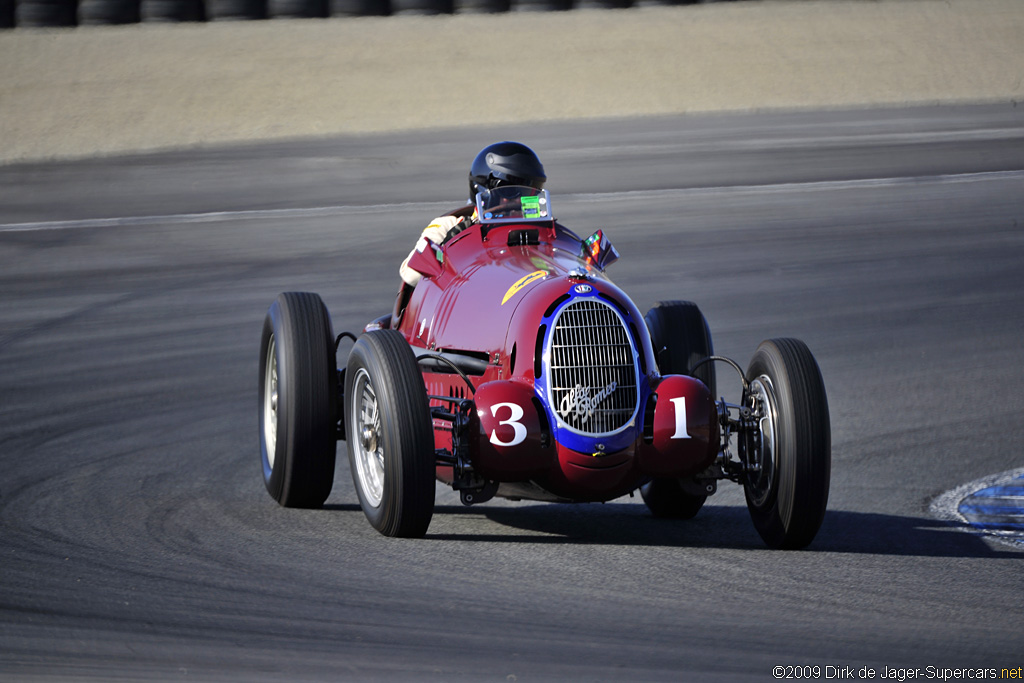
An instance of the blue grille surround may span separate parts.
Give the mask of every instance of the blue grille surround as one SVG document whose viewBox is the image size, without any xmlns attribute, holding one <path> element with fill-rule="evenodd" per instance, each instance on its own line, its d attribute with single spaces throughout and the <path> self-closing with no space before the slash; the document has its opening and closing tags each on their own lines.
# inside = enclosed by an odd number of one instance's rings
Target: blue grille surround
<svg viewBox="0 0 1024 683">
<path fill-rule="evenodd" d="M 639 408 L 647 393 L 641 383 L 636 342 L 630 332 L 630 326 L 616 307 L 605 301 L 595 289 L 582 294 L 573 288 L 568 299 L 545 320 L 546 331 L 543 346 L 543 371 L 535 386 L 536 393 L 547 409 L 558 441 L 568 448 L 585 453 L 614 452 L 629 446 L 635 440 Z"/>
</svg>

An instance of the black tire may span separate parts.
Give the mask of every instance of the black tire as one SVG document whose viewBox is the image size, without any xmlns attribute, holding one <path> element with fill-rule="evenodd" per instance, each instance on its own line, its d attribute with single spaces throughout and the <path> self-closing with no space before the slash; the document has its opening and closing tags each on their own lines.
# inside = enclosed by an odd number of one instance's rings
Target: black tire
<svg viewBox="0 0 1024 683">
<path fill-rule="evenodd" d="M 717 394 L 715 367 L 713 363 L 705 363 L 694 370 L 694 365 L 713 354 L 713 345 L 708 323 L 696 303 L 688 301 L 664 301 L 656 304 L 645 316 L 645 321 L 650 333 L 657 363 L 661 374 L 679 374 L 691 376 L 704 383 L 713 397 Z"/>
<path fill-rule="evenodd" d="M 267 0 L 206 0 L 206 15 L 208 20 L 215 21 L 229 21 L 259 19 L 267 19 Z"/>
<path fill-rule="evenodd" d="M 455 0 L 454 5 L 454 9 L 456 13 L 502 13 L 510 11 L 512 3 L 511 0 Z"/>
<path fill-rule="evenodd" d="M 769 409 L 762 423 L 762 448 L 751 446 L 761 465 L 761 471 L 747 476 L 744 487 L 748 507 L 755 527 L 767 545 L 773 548 L 796 549 L 805 547 L 813 540 L 824 518 L 830 486 L 831 444 L 830 418 L 824 383 L 818 366 L 808 347 L 801 341 L 794 339 L 773 339 L 761 343 L 754 355 L 746 373 L 752 394 Z"/>
<path fill-rule="evenodd" d="M 14 0 L 0 0 L 0 29 L 5 28 L 12 28 L 14 25 Z"/>
<path fill-rule="evenodd" d="M 19 27 L 47 27 L 70 26 L 76 25 L 77 7 L 77 0 L 15 0 L 15 24 Z"/>
<path fill-rule="evenodd" d="M 323 505 L 333 486 L 337 441 L 337 374 L 333 332 L 327 309 L 318 295 L 304 292 L 287 292 L 278 296 L 266 314 L 261 341 L 259 391 L 260 395 L 259 426 L 262 470 L 266 487 L 271 496 L 283 507 L 317 508 Z"/>
<path fill-rule="evenodd" d="M 627 9 L 633 6 L 633 0 L 582 0 L 575 5 L 575 9 Z"/>
<path fill-rule="evenodd" d="M 267 13 L 270 18 L 322 18 L 328 16 L 328 5 L 326 0 L 267 0 Z"/>
<path fill-rule="evenodd" d="M 140 19 L 140 7 L 139 0 L 80 0 L 78 6 L 78 25 L 101 25 L 138 23 Z"/>
<path fill-rule="evenodd" d="M 644 317 L 650 334 L 661 375 L 676 374 L 692 376 L 705 384 L 714 398 L 716 390 L 716 377 L 713 363 L 705 363 L 694 370 L 694 366 L 701 360 L 713 354 L 711 335 L 705 318 L 697 305 L 688 301 L 667 301 L 656 304 Z M 641 496 L 654 516 L 679 519 L 691 519 L 699 512 L 708 496 L 689 493 L 685 490 L 679 480 L 672 478 L 656 478 L 641 488 Z"/>
<path fill-rule="evenodd" d="M 339 17 L 344 16 L 387 16 L 391 14 L 390 4 L 390 0 L 330 0 L 329 6 L 331 16 Z"/>
<path fill-rule="evenodd" d="M 524 12 L 543 11 L 568 11 L 573 9 L 574 0 L 512 0 L 511 5 L 511 10 Z"/>
<path fill-rule="evenodd" d="M 422 537 L 427 531 L 434 509 L 434 480 L 435 466 L 433 429 L 424 381 L 411 349 L 403 336 L 395 330 L 382 329 L 368 332 L 360 337 L 350 352 L 345 381 L 345 422 L 351 473 L 360 504 L 372 526 L 386 537 Z"/>
<path fill-rule="evenodd" d="M 141 0 L 140 7 L 140 21 L 153 23 L 162 22 L 190 22 L 203 21 L 205 18 L 202 0 Z"/>
<path fill-rule="evenodd" d="M 392 15 L 428 15 L 451 14 L 454 12 L 454 0 L 391 0 L 390 5 Z"/>
<path fill-rule="evenodd" d="M 641 495 L 650 512 L 656 517 L 670 519 L 688 520 L 696 516 L 705 503 L 707 496 L 693 494 L 684 490 L 680 481 L 673 478 L 656 478 L 641 487 Z"/>
</svg>

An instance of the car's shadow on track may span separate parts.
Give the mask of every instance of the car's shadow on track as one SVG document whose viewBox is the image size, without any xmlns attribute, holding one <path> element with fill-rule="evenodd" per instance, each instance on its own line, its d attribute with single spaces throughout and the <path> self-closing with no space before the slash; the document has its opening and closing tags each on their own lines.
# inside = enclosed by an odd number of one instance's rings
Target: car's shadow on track
<svg viewBox="0 0 1024 683">
<path fill-rule="evenodd" d="M 760 550 L 766 548 L 753 526 L 745 506 L 707 505 L 693 520 L 671 520 L 655 518 L 641 505 L 610 503 L 587 505 L 537 504 L 512 507 L 478 507 L 438 506 L 427 538 L 437 540 L 510 543 L 539 543 L 691 547 Z M 989 544 L 973 533 L 963 533 L 965 526 L 933 519 L 847 511 L 828 511 L 821 530 L 806 551 L 932 557 L 1000 557 L 1024 559 L 1024 554 Z M 508 530 L 492 529 L 481 533 L 479 521 L 468 524 L 467 515 L 480 517 Z"/>
</svg>

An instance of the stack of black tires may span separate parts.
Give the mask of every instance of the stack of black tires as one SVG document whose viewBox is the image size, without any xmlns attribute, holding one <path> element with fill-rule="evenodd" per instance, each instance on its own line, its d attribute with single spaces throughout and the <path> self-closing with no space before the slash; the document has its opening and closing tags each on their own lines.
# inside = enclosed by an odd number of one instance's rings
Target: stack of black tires
<svg viewBox="0 0 1024 683">
<path fill-rule="evenodd" d="M 378 16 L 415 14 L 488 13 L 515 11 L 565 11 L 575 7 L 598 8 L 629 8 L 635 0 L 0 0 L 0 28 L 25 27 L 51 27 L 148 22 L 186 22 L 224 20 L 249 20 L 273 18 L 316 18 L 354 16 Z M 699 0 L 657 0 L 666 4 L 688 4 Z"/>
</svg>

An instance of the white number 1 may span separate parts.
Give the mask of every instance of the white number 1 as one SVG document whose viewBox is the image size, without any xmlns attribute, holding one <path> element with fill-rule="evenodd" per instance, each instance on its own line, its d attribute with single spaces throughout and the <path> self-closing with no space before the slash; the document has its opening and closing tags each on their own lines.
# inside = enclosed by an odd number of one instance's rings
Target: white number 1
<svg viewBox="0 0 1024 683">
<path fill-rule="evenodd" d="M 687 431 L 687 421 L 685 401 L 685 397 L 679 397 L 670 399 L 674 406 L 675 410 L 675 424 L 676 430 L 671 439 L 686 439 L 691 438 Z"/>
</svg>

